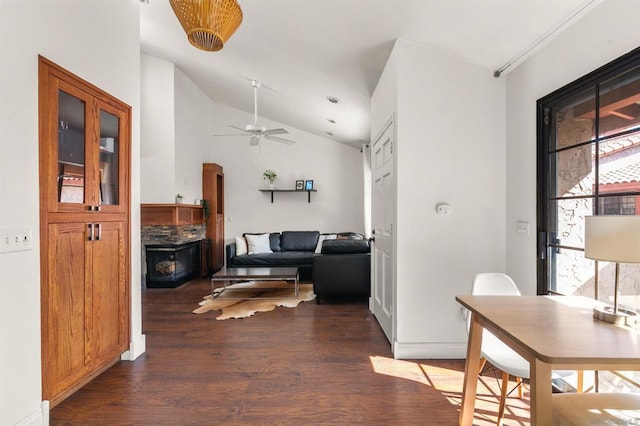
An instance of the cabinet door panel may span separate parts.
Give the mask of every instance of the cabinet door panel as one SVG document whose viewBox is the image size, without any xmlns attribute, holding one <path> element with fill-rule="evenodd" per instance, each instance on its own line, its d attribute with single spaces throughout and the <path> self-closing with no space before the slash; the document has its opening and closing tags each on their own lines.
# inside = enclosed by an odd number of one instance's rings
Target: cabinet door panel
<svg viewBox="0 0 640 426">
<path fill-rule="evenodd" d="M 92 243 L 92 297 L 93 301 L 91 325 L 93 337 L 93 346 L 95 361 L 100 364 L 111 360 L 125 350 L 128 342 L 128 295 L 126 281 L 125 237 L 123 224 L 119 222 L 103 222 L 96 225 L 96 238 L 100 238 Z"/>
<path fill-rule="evenodd" d="M 216 229 L 215 233 L 214 248 L 214 269 L 219 270 L 224 266 L 224 246 L 225 248 L 224 239 L 224 215 L 220 214 L 217 214 L 215 227 Z"/>
<path fill-rule="evenodd" d="M 49 235 L 49 249 L 47 253 L 49 275 L 43 290 L 43 316 L 42 314 L 44 344 L 42 357 L 50 362 L 43 363 L 43 399 L 50 399 L 82 377 L 87 371 L 88 336 L 85 328 L 85 324 L 91 299 L 86 287 L 87 280 L 91 272 L 90 265 L 87 261 L 87 231 L 85 223 L 70 223 L 66 224 L 50 224 L 48 229 Z"/>
</svg>

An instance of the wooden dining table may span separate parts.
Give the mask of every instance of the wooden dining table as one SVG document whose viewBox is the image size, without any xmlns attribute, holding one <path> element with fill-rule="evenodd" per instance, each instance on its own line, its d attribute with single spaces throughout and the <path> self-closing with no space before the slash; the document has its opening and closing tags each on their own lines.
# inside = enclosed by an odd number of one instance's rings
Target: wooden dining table
<svg viewBox="0 0 640 426">
<path fill-rule="evenodd" d="M 640 370 L 640 330 L 623 326 L 618 326 L 593 319 L 593 309 L 599 302 L 581 296 L 482 296 L 463 295 L 455 297 L 458 302 L 470 311 L 471 315 L 461 408 L 459 420 L 460 425 L 473 425 L 478 376 L 480 365 L 482 333 L 484 327 L 530 362 L 530 425 L 552 425 L 551 400 L 552 395 L 551 370 L 619 370 L 623 371 Z"/>
</svg>

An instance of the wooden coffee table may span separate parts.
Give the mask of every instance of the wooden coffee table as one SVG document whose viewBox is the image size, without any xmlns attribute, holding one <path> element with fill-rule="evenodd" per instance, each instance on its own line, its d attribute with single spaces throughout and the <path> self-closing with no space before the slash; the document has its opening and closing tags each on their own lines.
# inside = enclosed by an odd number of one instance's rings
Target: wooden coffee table
<svg viewBox="0 0 640 426">
<path fill-rule="evenodd" d="M 220 296 L 223 292 L 242 291 L 258 291 L 262 292 L 266 290 L 282 290 L 282 288 L 269 288 L 262 287 L 254 289 L 248 288 L 237 289 L 229 288 L 228 285 L 235 282 L 248 281 L 274 281 L 293 282 L 294 286 L 294 298 L 297 298 L 299 287 L 299 276 L 297 267 L 255 267 L 251 268 L 224 268 L 212 275 L 211 280 L 212 289 L 211 293 L 213 298 Z M 215 291 L 217 282 L 221 282 L 223 286 L 220 291 Z M 250 297 L 240 297 L 236 298 L 230 297 L 226 299 L 254 299 Z M 276 299 L 268 297 L 259 297 L 262 299 Z"/>
</svg>

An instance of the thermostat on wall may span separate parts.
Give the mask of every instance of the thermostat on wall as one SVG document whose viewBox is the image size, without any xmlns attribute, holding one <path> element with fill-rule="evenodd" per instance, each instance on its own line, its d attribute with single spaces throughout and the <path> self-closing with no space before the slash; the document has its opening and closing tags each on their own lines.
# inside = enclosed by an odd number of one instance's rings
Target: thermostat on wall
<svg viewBox="0 0 640 426">
<path fill-rule="evenodd" d="M 448 215 L 452 213 L 452 208 L 450 204 L 443 203 L 436 205 L 436 212 L 441 215 Z"/>
</svg>

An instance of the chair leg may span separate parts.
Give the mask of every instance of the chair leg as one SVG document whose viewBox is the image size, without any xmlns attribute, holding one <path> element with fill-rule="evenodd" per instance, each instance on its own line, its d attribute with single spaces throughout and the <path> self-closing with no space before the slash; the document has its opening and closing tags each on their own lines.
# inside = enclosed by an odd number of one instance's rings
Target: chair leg
<svg viewBox="0 0 640 426">
<path fill-rule="evenodd" d="M 523 398 L 523 382 L 522 378 L 518 377 L 516 379 L 517 383 L 518 391 L 519 400 Z"/>
<path fill-rule="evenodd" d="M 502 422 L 505 408 L 507 392 L 509 383 L 509 374 L 503 371 L 502 380 L 500 402 L 497 421 L 498 426 L 502 425 Z"/>
<path fill-rule="evenodd" d="M 478 373 L 479 376 L 481 374 L 485 365 L 487 361 L 486 358 L 482 357 L 480 360 L 480 365 Z"/>
<path fill-rule="evenodd" d="M 584 389 L 584 371 L 582 370 L 578 370 L 577 373 L 577 393 L 583 393 Z"/>
</svg>

